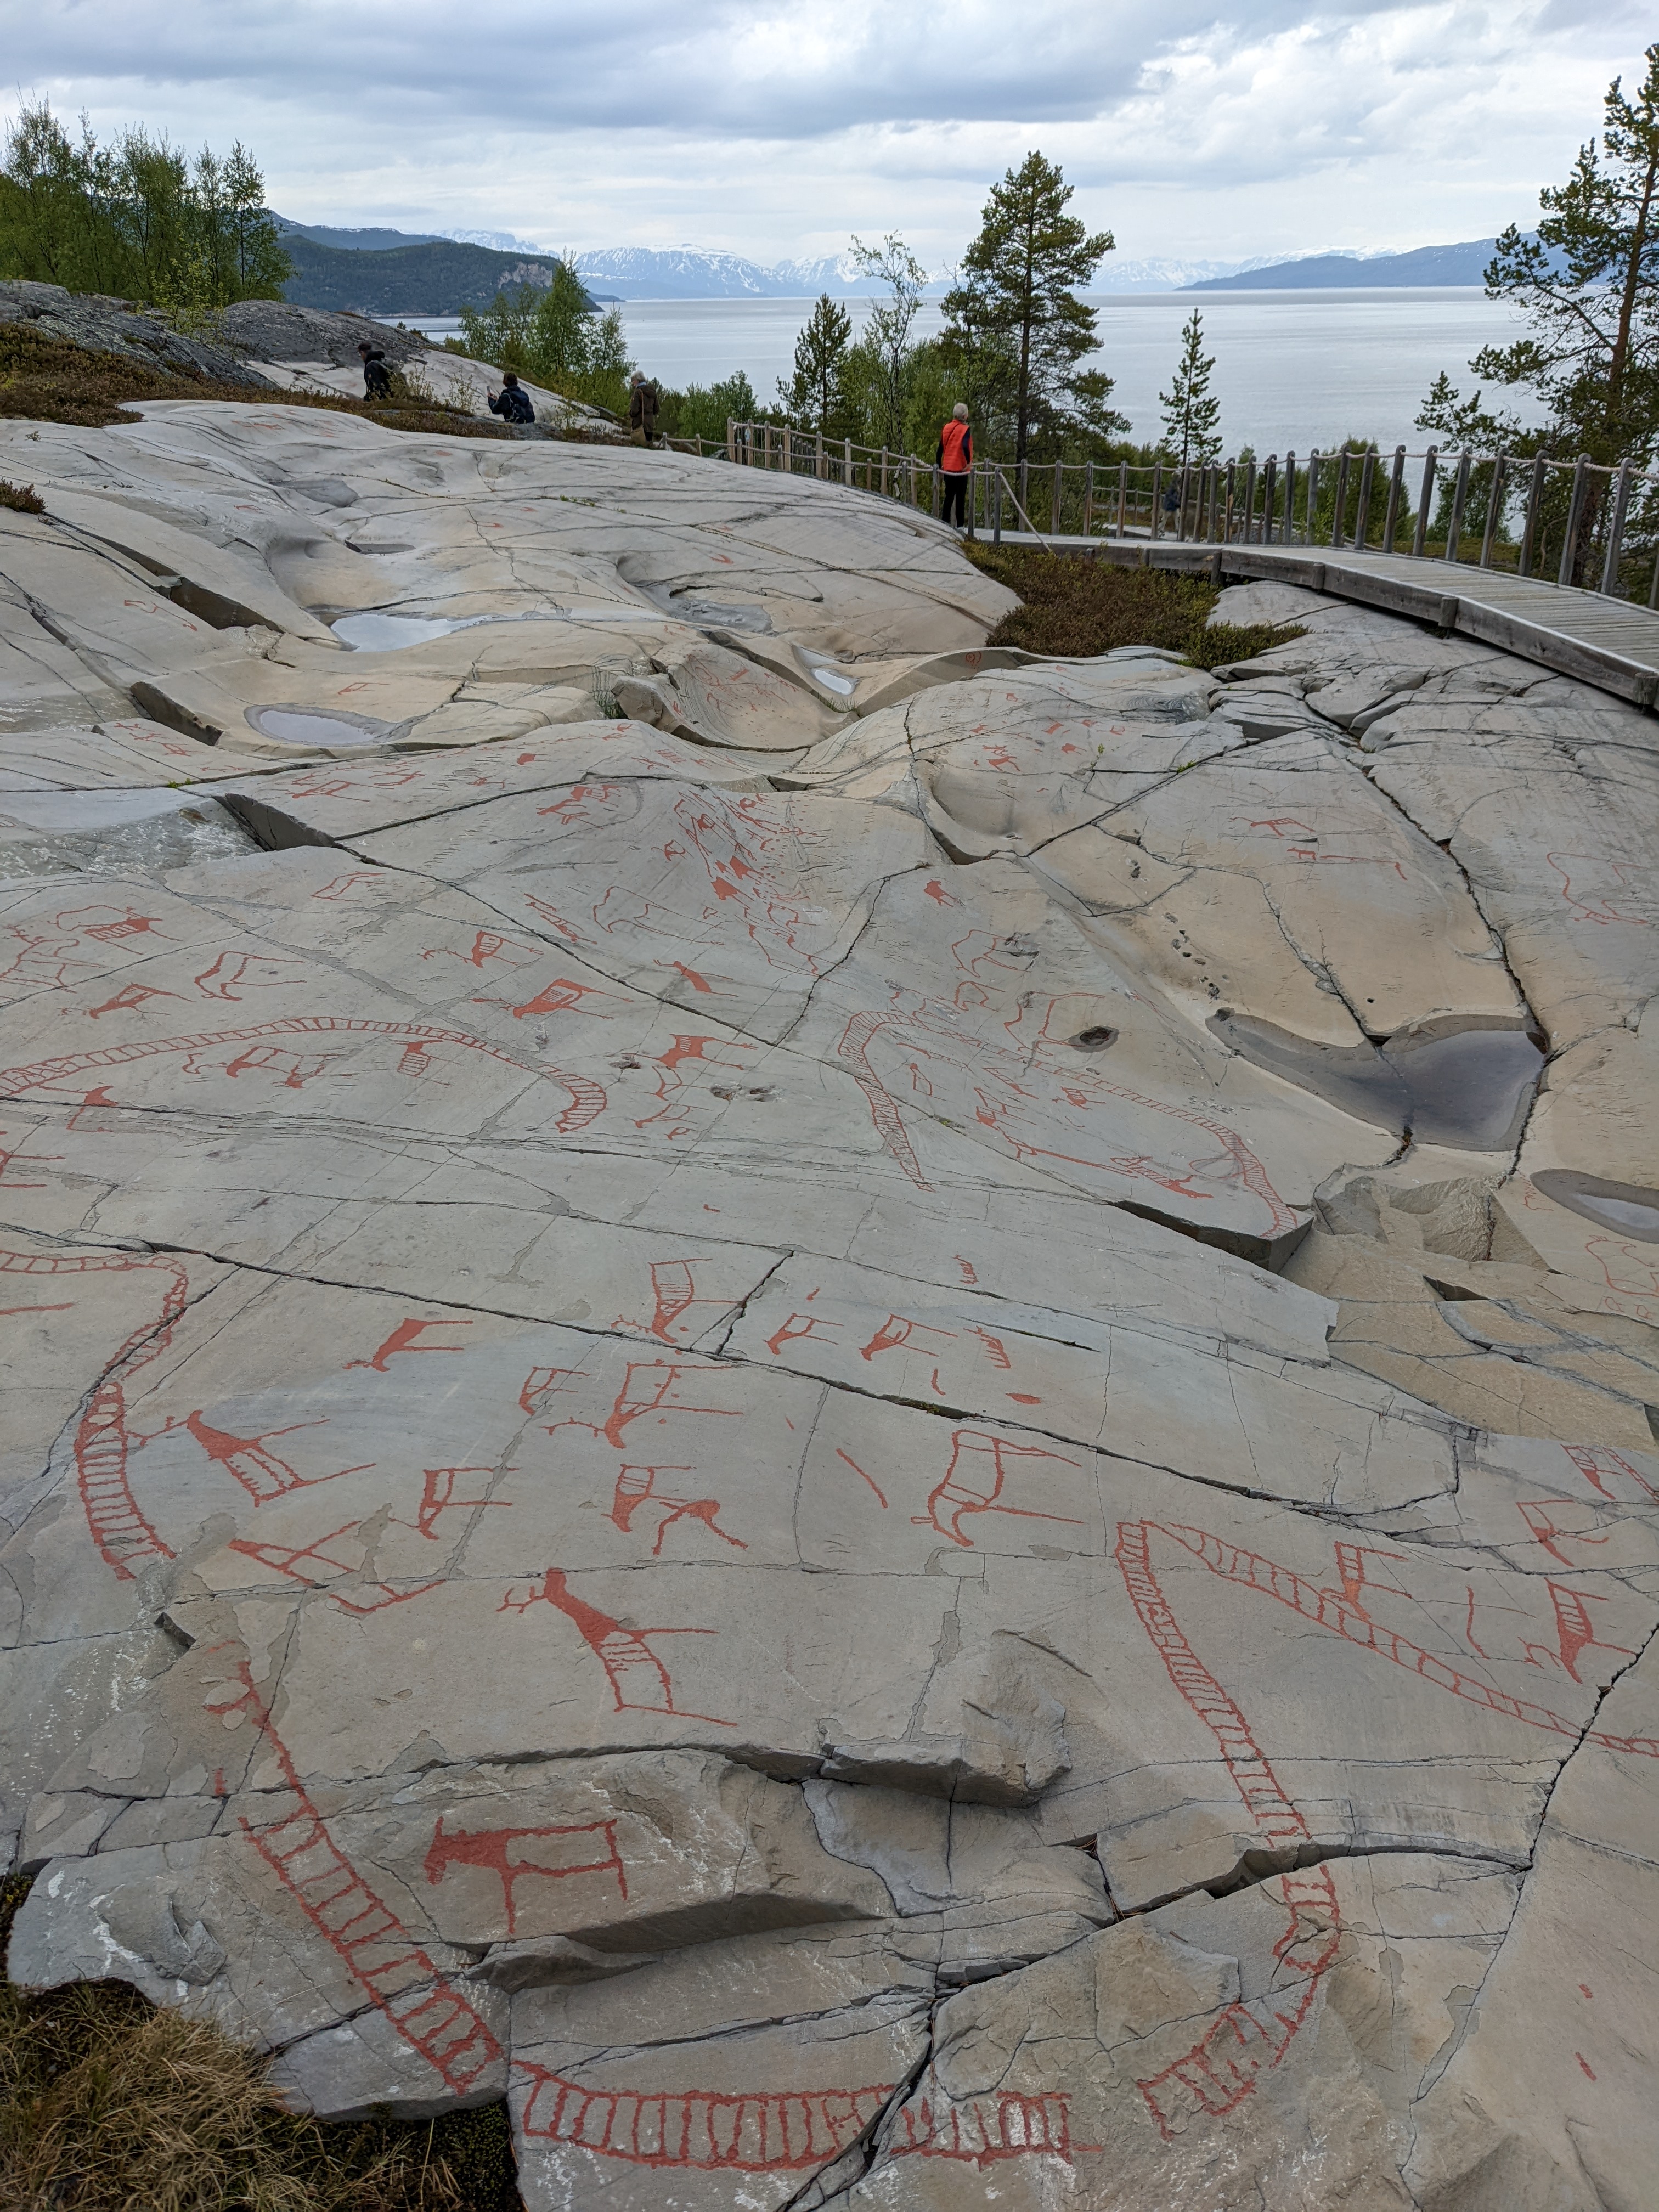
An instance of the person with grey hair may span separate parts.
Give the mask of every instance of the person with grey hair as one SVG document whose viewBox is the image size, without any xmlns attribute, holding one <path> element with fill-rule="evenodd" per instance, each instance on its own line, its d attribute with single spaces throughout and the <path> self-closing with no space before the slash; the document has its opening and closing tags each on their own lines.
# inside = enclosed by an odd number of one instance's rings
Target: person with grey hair
<svg viewBox="0 0 1659 2212">
<path fill-rule="evenodd" d="M 967 404 L 958 402 L 941 431 L 936 458 L 944 482 L 943 520 L 965 530 L 965 497 L 971 474 L 973 454 Z"/>
</svg>

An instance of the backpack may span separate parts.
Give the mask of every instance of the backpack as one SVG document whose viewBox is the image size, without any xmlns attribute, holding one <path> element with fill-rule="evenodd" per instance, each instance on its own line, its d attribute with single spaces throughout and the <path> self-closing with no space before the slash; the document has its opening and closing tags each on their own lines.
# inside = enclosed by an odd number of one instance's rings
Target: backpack
<svg viewBox="0 0 1659 2212">
<path fill-rule="evenodd" d="M 533 423 L 536 418 L 533 406 L 527 394 L 519 386 L 509 386 L 504 395 L 507 403 L 508 419 L 518 423 Z"/>
</svg>

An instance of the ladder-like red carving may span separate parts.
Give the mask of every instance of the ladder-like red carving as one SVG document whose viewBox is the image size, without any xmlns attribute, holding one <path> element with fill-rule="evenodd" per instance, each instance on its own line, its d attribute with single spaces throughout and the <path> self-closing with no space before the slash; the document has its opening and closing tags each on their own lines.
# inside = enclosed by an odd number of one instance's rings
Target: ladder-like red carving
<svg viewBox="0 0 1659 2212">
<path fill-rule="evenodd" d="M 124 1251 L 61 1256 L 0 1250 L 0 1273 L 50 1276 L 102 1272 L 159 1271 L 167 1279 L 160 1314 L 140 1325 L 124 1342 L 89 1396 L 76 1431 L 74 1447 L 78 1486 L 91 1534 L 104 1559 L 119 1579 L 132 1579 L 134 1565 L 146 1558 L 167 1559 L 175 1556 L 138 1508 L 131 1486 L 127 1463 L 132 1439 L 126 1425 L 125 1382 L 135 1370 L 165 1350 L 188 1299 L 185 1265 L 169 1256 Z"/>
</svg>

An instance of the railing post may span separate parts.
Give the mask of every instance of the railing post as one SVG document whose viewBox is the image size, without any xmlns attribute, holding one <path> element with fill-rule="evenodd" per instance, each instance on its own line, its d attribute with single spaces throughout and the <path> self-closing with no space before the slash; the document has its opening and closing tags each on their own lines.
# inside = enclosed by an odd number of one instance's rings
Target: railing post
<svg viewBox="0 0 1659 2212">
<path fill-rule="evenodd" d="M 1407 450 L 1403 444 L 1396 447 L 1393 459 L 1389 491 L 1386 511 L 1382 550 L 1389 554 L 1394 553 L 1403 491 L 1403 476 Z"/>
<path fill-rule="evenodd" d="M 1413 558 L 1423 558 L 1425 555 L 1430 512 L 1434 490 L 1438 449 L 1430 445 L 1425 456 L 1419 504 L 1413 544 Z"/>
<path fill-rule="evenodd" d="M 1460 456 L 1454 483 L 1444 558 L 1449 562 L 1459 562 L 1461 559 L 1461 544 L 1463 517 L 1473 456 L 1466 445 Z"/>
<path fill-rule="evenodd" d="M 1362 458 L 1359 487 L 1356 504 L 1356 521 L 1352 541 L 1355 550 L 1364 550 L 1368 541 L 1369 510 L 1374 477 L 1376 449 L 1368 445 Z"/>
<path fill-rule="evenodd" d="M 1340 550 L 1346 541 L 1346 507 L 1350 462 L 1349 449 L 1345 442 L 1340 453 L 1332 529 L 1329 542 L 1333 548 Z"/>
<path fill-rule="evenodd" d="M 1021 459 L 1018 466 L 1018 488 L 1017 496 L 1017 511 L 1021 518 L 1023 527 L 1030 514 L 1029 477 L 1029 459 Z"/>
<path fill-rule="evenodd" d="M 815 479 L 822 480 L 825 474 L 825 448 L 823 434 L 821 428 L 816 433 L 814 459 Z"/>
<path fill-rule="evenodd" d="M 1225 501 L 1222 532 L 1222 543 L 1231 543 L 1237 464 L 1235 459 L 1231 459 L 1226 463 Z"/>
<path fill-rule="evenodd" d="M 1085 465 L 1083 521 L 1083 534 L 1085 538 L 1092 534 L 1092 514 L 1095 495 L 1095 464 L 1091 459 Z"/>
<path fill-rule="evenodd" d="M 1631 466 L 1627 459 L 1620 465 L 1613 487 L 1613 501 L 1600 589 L 1604 595 L 1618 596 L 1619 561 L 1630 494 Z"/>
<path fill-rule="evenodd" d="M 1492 480 L 1483 532 L 1480 565 L 1483 569 L 1490 568 L 1497 529 L 1502 513 L 1504 479 L 1507 467 L 1507 457 L 1501 450 L 1494 458 Z"/>
<path fill-rule="evenodd" d="M 1254 457 L 1246 465 L 1243 503 L 1242 542 L 1247 545 L 1253 542 L 1256 468 Z"/>
<path fill-rule="evenodd" d="M 1528 500 L 1517 573 L 1523 576 L 1530 575 L 1536 547 L 1537 526 L 1540 516 L 1547 464 L 1544 457 L 1540 455 L 1534 459 Z"/>
<path fill-rule="evenodd" d="M 1120 463 L 1118 491 L 1115 535 L 1120 541 L 1126 536 L 1128 483 L 1128 463 L 1125 460 Z"/>
<path fill-rule="evenodd" d="M 848 488 L 852 488 L 854 483 L 853 441 L 848 435 L 843 441 L 843 483 Z"/>
<path fill-rule="evenodd" d="M 1156 541 L 1161 535 L 1161 503 L 1163 466 L 1161 459 L 1154 466 L 1152 490 L 1152 507 L 1150 523 L 1150 537 Z"/>
<path fill-rule="evenodd" d="M 1002 507 L 1004 487 L 1000 465 L 993 465 L 992 503 L 993 542 L 994 546 L 1000 547 L 1002 533 Z"/>
<path fill-rule="evenodd" d="M 889 495 L 890 462 L 890 449 L 884 444 L 881 453 L 880 492 L 884 497 Z"/>
<path fill-rule="evenodd" d="M 1581 455 L 1574 465 L 1569 512 L 1557 580 L 1561 586 L 1571 586 L 1583 510 L 1589 465 L 1587 457 Z"/>
<path fill-rule="evenodd" d="M 726 453 L 728 461 L 735 465 L 736 459 L 736 434 L 737 427 L 734 418 L 727 418 L 726 426 Z"/>
<path fill-rule="evenodd" d="M 1277 516 L 1276 492 L 1277 489 L 1278 463 L 1276 455 L 1270 454 L 1265 465 L 1262 475 L 1263 501 L 1263 533 L 1261 543 L 1265 545 L 1273 544 Z"/>
<path fill-rule="evenodd" d="M 1054 464 L 1053 487 L 1051 499 L 1050 536 L 1058 537 L 1060 530 L 1062 493 L 1063 495 L 1062 462 L 1057 459 Z"/>
<path fill-rule="evenodd" d="M 1304 506 L 1304 542 L 1310 546 L 1315 541 L 1316 537 L 1318 481 L 1322 457 L 1317 449 L 1312 449 L 1310 454 L 1307 469 L 1308 483 Z"/>
</svg>

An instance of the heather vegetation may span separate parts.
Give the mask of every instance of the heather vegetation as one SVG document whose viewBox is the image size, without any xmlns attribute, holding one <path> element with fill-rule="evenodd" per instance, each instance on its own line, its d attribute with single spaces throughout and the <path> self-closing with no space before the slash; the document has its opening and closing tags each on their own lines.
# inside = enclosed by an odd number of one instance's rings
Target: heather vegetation
<svg viewBox="0 0 1659 2212">
<path fill-rule="evenodd" d="M 1018 593 L 1022 602 L 988 635 L 989 644 L 1014 646 L 1046 657 L 1086 658 L 1131 645 L 1161 647 L 1203 669 L 1219 667 L 1251 658 L 1305 633 L 1293 625 L 1208 625 L 1220 591 L 1206 579 L 1018 548 L 994 548 L 981 544 L 966 548 L 975 565 Z"/>
</svg>

